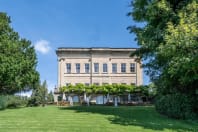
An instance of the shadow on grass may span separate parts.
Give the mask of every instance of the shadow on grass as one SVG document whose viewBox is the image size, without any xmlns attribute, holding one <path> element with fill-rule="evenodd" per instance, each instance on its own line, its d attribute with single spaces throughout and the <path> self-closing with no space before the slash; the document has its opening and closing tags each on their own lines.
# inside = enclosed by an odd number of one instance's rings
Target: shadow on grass
<svg viewBox="0 0 198 132">
<path fill-rule="evenodd" d="M 9 109 L 20 109 L 28 107 L 29 106 L 11 106 L 13 105 L 5 107 L 4 108 L 0 108 L 0 112 L 1 111 Z"/>
<path fill-rule="evenodd" d="M 23 106 L 20 107 L 20 106 L 16 107 L 9 107 L 5 109 L 18 109 L 27 108 L 25 106 L 21 107 Z"/>
<path fill-rule="evenodd" d="M 179 120 L 170 119 L 166 117 L 159 115 L 152 106 L 148 107 L 143 106 L 125 107 L 119 107 L 99 106 L 92 106 L 88 107 L 84 106 L 76 106 L 72 107 L 62 107 L 58 109 L 63 110 L 73 110 L 77 112 L 83 112 L 97 114 L 107 115 L 107 119 L 113 124 L 117 124 L 127 126 L 131 125 L 135 126 L 139 126 L 145 128 L 145 129 L 162 130 L 167 129 L 176 131 L 180 132 L 193 131 L 198 131 L 198 123 Z"/>
</svg>

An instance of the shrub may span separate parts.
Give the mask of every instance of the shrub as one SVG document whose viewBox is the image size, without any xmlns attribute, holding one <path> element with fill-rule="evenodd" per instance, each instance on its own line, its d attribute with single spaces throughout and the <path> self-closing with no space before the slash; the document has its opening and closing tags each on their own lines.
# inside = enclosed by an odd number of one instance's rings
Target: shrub
<svg viewBox="0 0 198 132">
<path fill-rule="evenodd" d="M 10 108 L 14 108 L 24 106 L 28 105 L 27 104 L 27 98 L 25 97 L 21 97 L 13 95 L 0 95 L 0 109 Z"/>
<path fill-rule="evenodd" d="M 7 108 L 7 97 L 3 95 L 0 95 L 0 110 L 2 110 L 6 108 Z"/>
<path fill-rule="evenodd" d="M 106 102 L 106 104 L 104 105 L 109 106 L 114 106 L 114 102 Z"/>
<path fill-rule="evenodd" d="M 27 106 L 31 107 L 35 106 L 39 106 L 40 104 L 40 103 L 37 98 L 38 97 L 31 97 L 28 101 L 28 102 Z"/>
<path fill-rule="evenodd" d="M 6 96 L 8 97 L 7 100 L 7 107 L 9 108 L 13 108 L 25 106 L 27 105 L 27 98 L 18 96 L 10 95 L 11 96 Z"/>
<path fill-rule="evenodd" d="M 22 106 L 26 106 L 26 102 L 25 101 L 22 97 L 10 95 L 9 97 L 8 95 L 7 103 L 7 107 L 10 108 L 14 108 Z"/>
<path fill-rule="evenodd" d="M 169 117 L 180 119 L 190 119 L 195 118 L 195 113 L 193 111 L 193 100 L 192 98 L 187 96 L 183 94 L 177 93 L 174 94 L 162 95 L 158 97 L 157 97 L 155 105 L 157 111 L 162 114 L 167 115 Z"/>
</svg>

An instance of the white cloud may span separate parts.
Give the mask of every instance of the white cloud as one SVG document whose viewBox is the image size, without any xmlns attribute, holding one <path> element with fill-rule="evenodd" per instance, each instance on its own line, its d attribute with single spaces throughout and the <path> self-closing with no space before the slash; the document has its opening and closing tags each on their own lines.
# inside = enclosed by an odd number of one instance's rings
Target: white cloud
<svg viewBox="0 0 198 132">
<path fill-rule="evenodd" d="M 46 40 L 41 40 L 37 41 L 34 45 L 36 50 L 37 51 L 43 54 L 47 54 L 51 49 L 52 48 L 48 45 L 51 44 Z"/>
</svg>

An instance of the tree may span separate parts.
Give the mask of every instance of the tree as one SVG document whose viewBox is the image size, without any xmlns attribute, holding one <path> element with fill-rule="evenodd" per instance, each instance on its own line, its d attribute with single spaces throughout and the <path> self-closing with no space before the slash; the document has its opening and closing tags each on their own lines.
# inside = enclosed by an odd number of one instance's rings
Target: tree
<svg viewBox="0 0 198 132">
<path fill-rule="evenodd" d="M 17 92 L 24 91 L 26 91 L 34 88 L 39 79 L 39 74 L 36 70 L 37 60 L 35 50 L 33 46 L 30 41 L 22 38 L 20 38 L 19 34 L 13 30 L 10 25 L 11 22 L 9 17 L 4 13 L 0 12 L 0 94 L 13 94 Z"/>
<path fill-rule="evenodd" d="M 42 84 L 40 83 L 37 84 L 36 89 L 34 89 L 31 96 L 31 100 L 29 101 L 29 105 L 34 106 L 42 105 L 44 107 L 47 101 L 47 96 L 48 94 L 46 79 Z"/>
<path fill-rule="evenodd" d="M 54 92 L 50 91 L 47 96 L 47 99 L 48 103 L 53 103 L 54 102 L 54 98 L 53 93 Z"/>
<path fill-rule="evenodd" d="M 41 86 L 40 86 L 38 90 L 40 97 L 40 101 L 43 107 L 44 106 L 45 106 L 47 99 L 47 94 L 48 92 L 46 79 Z"/>
<path fill-rule="evenodd" d="M 192 115 L 198 114 L 198 105 L 197 101 L 198 87 L 198 25 L 198 0 L 177 0 L 173 1 L 169 0 L 163 0 L 159 1 L 155 0 L 133 0 L 131 6 L 132 4 L 133 10 L 128 15 L 133 17 L 133 19 L 137 22 L 143 23 L 144 27 L 131 26 L 127 29 L 136 34 L 136 39 L 140 47 L 139 49 L 132 54 L 132 56 L 136 55 L 139 59 L 147 60 L 143 66 L 147 69 L 146 73 L 149 75 L 157 88 L 158 99 L 156 101 L 156 108 L 160 113 L 165 114 L 171 117 L 178 118 L 190 118 L 194 116 Z M 174 99 L 174 101 L 170 101 Z"/>
</svg>

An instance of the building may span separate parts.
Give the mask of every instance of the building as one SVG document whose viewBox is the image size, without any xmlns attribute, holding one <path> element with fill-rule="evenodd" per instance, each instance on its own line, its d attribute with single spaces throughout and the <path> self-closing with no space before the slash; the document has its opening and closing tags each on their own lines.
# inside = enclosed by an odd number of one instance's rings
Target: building
<svg viewBox="0 0 198 132">
<path fill-rule="evenodd" d="M 135 51 L 137 49 L 133 48 L 69 48 L 65 47 L 67 48 L 57 48 L 56 52 L 58 59 L 58 83 L 57 87 L 66 86 L 70 84 L 75 85 L 79 83 L 82 83 L 86 85 L 96 84 L 94 85 L 113 84 L 129 84 L 142 85 L 143 80 L 142 79 L 142 69 L 140 65 L 142 64 L 135 62 L 135 58 L 130 57 L 131 52 Z M 55 97 L 55 102 L 57 99 L 57 97 Z M 57 91 L 55 92 L 58 92 L 58 88 Z"/>
</svg>

